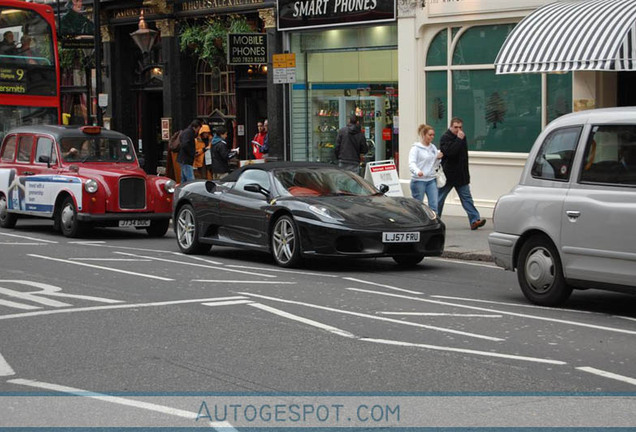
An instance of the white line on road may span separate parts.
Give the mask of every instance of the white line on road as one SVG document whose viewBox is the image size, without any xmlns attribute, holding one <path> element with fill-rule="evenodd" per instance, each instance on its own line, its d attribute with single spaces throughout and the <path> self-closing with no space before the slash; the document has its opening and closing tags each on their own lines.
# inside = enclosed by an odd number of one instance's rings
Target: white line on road
<svg viewBox="0 0 636 432">
<path fill-rule="evenodd" d="M 230 269 L 222 267 L 212 267 L 209 265 L 195 263 L 182 261 L 176 261 L 172 259 L 159 258 L 155 257 L 145 256 L 122 252 L 113 252 L 116 254 L 136 257 L 143 258 L 147 258 L 153 260 L 173 263 L 174 264 L 178 264 L 192 266 L 200 267 L 208 269 L 213 269 L 244 274 L 248 274 L 254 276 L 258 276 L 272 278 L 277 277 L 274 275 L 257 273 L 245 271 Z"/>
<path fill-rule="evenodd" d="M 153 260 L 147 259 L 141 259 L 119 258 L 68 258 L 69 260 L 78 261 L 98 261 L 131 262 L 150 262 Z"/>
<path fill-rule="evenodd" d="M 247 299 L 247 297 L 239 296 L 230 296 L 232 297 L 206 298 L 182 300 L 169 301 L 149 303 L 125 304 L 121 305 L 113 305 L 86 307 L 66 309 L 50 310 L 31 312 L 26 312 L 0 316 L 0 320 L 20 318 L 63 313 L 88 312 L 105 310 L 130 309 L 145 307 L 156 307 L 192 303 L 198 303 L 218 301 L 232 300 Z"/>
<path fill-rule="evenodd" d="M 340 276 L 321 273 L 316 273 L 300 271 L 292 270 L 285 270 L 277 268 L 265 268 L 253 266 L 237 265 L 229 265 L 226 267 L 240 268 L 258 270 L 273 272 L 288 273 L 293 274 L 315 276 L 335 278 Z"/>
<path fill-rule="evenodd" d="M 49 257 L 33 254 L 26 254 L 29 256 L 49 260 L 61 262 L 69 264 L 77 265 L 95 268 L 110 271 L 131 275 L 166 281 L 174 281 L 174 279 L 166 278 L 163 277 L 145 274 L 128 271 L 106 267 L 90 264 L 72 261 L 64 259 L 55 258 Z"/>
<path fill-rule="evenodd" d="M 98 393 L 88 391 L 76 388 L 41 382 L 33 380 L 23 379 L 14 379 L 6 381 L 9 383 L 37 388 L 85 397 L 102 401 L 151 411 L 178 417 L 195 420 L 198 416 L 198 413 L 192 412 L 157 404 Z M 236 431 L 229 422 L 209 422 L 210 426 L 214 428 L 225 432 Z"/>
<path fill-rule="evenodd" d="M 590 314 L 591 312 L 579 310 L 574 310 L 562 308 L 549 307 L 518 303 L 502 302 L 486 300 L 470 298 L 456 297 L 452 296 L 434 295 L 429 296 L 435 298 L 465 301 L 471 302 L 493 304 L 525 308 L 536 309 L 540 309 L 554 311 L 573 312 L 577 313 Z"/>
<path fill-rule="evenodd" d="M 250 300 L 235 300 L 231 301 L 227 301 L 211 302 L 202 303 L 203 305 L 208 306 L 221 306 L 234 305 L 245 304 L 249 304 L 254 303 Z"/>
<path fill-rule="evenodd" d="M 27 245 L 31 246 L 36 245 L 48 245 L 48 243 L 32 242 L 0 242 L 0 245 L 11 245 L 13 246 L 18 245 L 22 245 L 26 246 Z"/>
<path fill-rule="evenodd" d="M 437 258 L 433 257 L 429 260 L 439 261 L 450 262 L 464 265 L 482 267 L 498 269 L 504 271 L 504 269 L 500 267 L 493 263 L 491 263 L 476 261 L 463 260 L 448 258 Z"/>
<path fill-rule="evenodd" d="M 54 300 L 39 296 L 40 292 L 34 293 L 28 293 L 11 290 L 6 288 L 0 287 L 0 294 L 1 294 L 40 304 L 42 305 L 54 307 L 70 307 L 70 304 Z"/>
<path fill-rule="evenodd" d="M 0 233 L 0 235 L 8 236 L 13 237 L 29 240 L 30 240 L 38 242 L 51 243 L 55 244 L 59 242 L 55 241 L 47 240 L 44 239 L 31 237 L 21 235 L 5 233 Z"/>
<path fill-rule="evenodd" d="M 192 282 L 218 283 L 225 284 L 225 283 L 230 284 L 235 284 L 233 283 L 240 284 L 273 284 L 277 285 L 290 284 L 296 284 L 296 282 L 282 281 L 256 281 L 234 280 L 213 280 L 197 279 L 193 279 Z"/>
<path fill-rule="evenodd" d="M 429 329 L 446 333 L 456 334 L 464 336 L 493 341 L 504 341 L 505 339 L 498 338 L 450 329 L 434 326 L 388 318 L 367 314 L 349 311 L 313 304 L 290 300 L 283 299 L 256 294 L 243 292 L 238 293 L 240 294 L 289 304 L 294 304 L 308 307 L 323 310 L 370 319 L 394 323 L 403 325 Z"/>
<path fill-rule="evenodd" d="M 558 365 L 563 365 L 567 364 L 566 362 L 548 359 L 513 355 L 491 352 L 457 348 L 437 346 L 425 344 L 413 343 L 380 339 L 364 338 L 359 339 L 363 341 L 399 346 L 424 348 L 433 350 L 455 352 L 485 356 L 510 359 L 515 360 L 526 361 Z"/>
<path fill-rule="evenodd" d="M 4 306 L 13 308 L 17 309 L 28 310 L 34 310 L 41 309 L 41 307 L 30 305 L 15 302 L 7 300 L 0 300 L 0 306 Z"/>
<path fill-rule="evenodd" d="M 107 242 L 103 241 L 69 241 L 66 243 L 70 244 L 89 245 L 97 245 L 104 244 Z"/>
<path fill-rule="evenodd" d="M 609 372 L 598 369 L 591 367 L 577 367 L 576 369 L 603 377 L 620 381 L 633 385 L 636 385 L 636 379 L 629 377 Z"/>
<path fill-rule="evenodd" d="M 313 326 L 334 334 L 345 337 L 350 338 L 357 338 L 352 333 L 309 319 L 296 315 L 268 306 L 262 304 L 256 303 L 251 303 L 250 306 L 272 313 L 279 316 L 303 323 L 308 325 Z"/>
<path fill-rule="evenodd" d="M 15 374 L 14 370 L 11 367 L 6 361 L 2 355 L 1 353 L 0 356 L 0 376 L 10 376 Z"/>
<path fill-rule="evenodd" d="M 224 263 L 220 262 L 211 260 L 204 258 L 199 257 L 191 255 L 189 255 L 187 256 L 191 259 L 205 262 L 209 264 L 217 265 L 221 265 Z"/>
<path fill-rule="evenodd" d="M 440 316 L 463 317 L 469 317 L 492 318 L 501 318 L 503 315 L 485 314 L 465 314 L 443 313 L 437 313 L 415 312 L 378 312 L 376 313 L 384 315 L 421 316 L 431 316 L 435 317 Z"/>
<path fill-rule="evenodd" d="M 393 290 L 398 291 L 404 292 L 412 294 L 423 294 L 422 292 L 409 290 L 395 287 L 388 285 L 381 284 L 350 277 L 344 277 L 343 279 L 350 281 L 377 286 L 382 287 Z"/>
<path fill-rule="evenodd" d="M 553 322 L 569 325 L 589 328 L 620 333 L 636 335 L 636 331 L 629 330 L 611 327 L 601 326 L 573 321 L 537 316 L 526 314 L 505 311 L 478 307 L 459 304 L 426 299 L 415 297 L 405 296 L 397 294 L 353 288 L 346 288 L 349 290 L 368 293 L 378 295 L 382 295 L 429 303 L 476 310 L 524 318 Z"/>
</svg>

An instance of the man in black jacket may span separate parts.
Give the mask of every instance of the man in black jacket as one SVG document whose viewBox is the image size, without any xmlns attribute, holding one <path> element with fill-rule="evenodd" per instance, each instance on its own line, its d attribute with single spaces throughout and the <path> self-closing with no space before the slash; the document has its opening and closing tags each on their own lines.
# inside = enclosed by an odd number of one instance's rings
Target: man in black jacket
<svg viewBox="0 0 636 432">
<path fill-rule="evenodd" d="M 475 208 L 469 185 L 470 181 L 467 141 L 463 128 L 463 120 L 456 117 L 451 120 L 450 127 L 441 138 L 440 143 L 440 151 L 445 155 L 442 159 L 442 164 L 447 180 L 446 185 L 438 190 L 438 213 L 441 218 L 444 202 L 451 189 L 455 188 L 462 205 L 468 216 L 471 230 L 475 230 L 482 226 L 486 223 L 486 219 L 481 219 L 478 210 Z"/>
<path fill-rule="evenodd" d="M 181 182 L 184 183 L 184 182 L 194 180 L 194 175 L 193 164 L 196 150 L 195 143 L 195 138 L 198 136 L 202 123 L 200 119 L 194 119 L 187 128 L 182 131 L 179 137 L 180 143 L 179 153 L 177 160 L 181 166 Z"/>
<path fill-rule="evenodd" d="M 349 124 L 339 130 L 336 140 L 335 155 L 339 162 L 339 167 L 359 174 L 360 168 L 361 156 L 367 153 L 368 149 L 365 138 L 361 131 L 357 115 L 351 115 L 349 119 Z"/>
</svg>

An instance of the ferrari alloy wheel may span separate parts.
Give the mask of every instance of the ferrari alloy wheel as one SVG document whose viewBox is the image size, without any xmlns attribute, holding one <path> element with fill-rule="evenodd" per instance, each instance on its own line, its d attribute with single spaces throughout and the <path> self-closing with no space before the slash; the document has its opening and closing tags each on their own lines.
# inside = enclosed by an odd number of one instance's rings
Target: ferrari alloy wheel
<svg viewBox="0 0 636 432">
<path fill-rule="evenodd" d="M 170 220 L 169 219 L 165 220 L 155 220 L 151 221 L 150 225 L 145 229 L 150 237 L 161 237 L 165 235 L 169 228 L 169 224 Z"/>
<path fill-rule="evenodd" d="M 397 264 L 401 266 L 408 267 L 414 266 L 420 263 L 424 259 L 424 255 L 420 254 L 416 255 L 397 255 L 392 257 Z"/>
<path fill-rule="evenodd" d="M 541 234 L 530 238 L 521 247 L 517 264 L 517 271 L 518 281 L 525 297 L 533 303 L 544 306 L 556 306 L 565 302 L 572 292 L 572 287 L 567 284 L 564 277 L 560 258 L 556 249 L 550 240 Z"/>
<path fill-rule="evenodd" d="M 187 203 L 179 209 L 176 218 L 175 229 L 178 245 L 181 251 L 186 254 L 202 254 L 207 252 L 211 249 L 211 244 L 200 243 L 198 237 L 198 231 L 196 218 L 193 207 Z"/>
<path fill-rule="evenodd" d="M 58 221 L 61 231 L 64 236 L 73 238 L 81 235 L 83 227 L 80 221 L 78 220 L 76 207 L 72 197 L 68 196 L 63 202 L 61 209 L 58 214 Z"/>
<path fill-rule="evenodd" d="M 17 216 L 8 212 L 8 206 L 6 197 L 4 195 L 0 195 L 0 226 L 4 228 L 13 228 L 17 221 Z"/>
<path fill-rule="evenodd" d="M 289 216 L 282 216 L 275 222 L 271 237 L 271 247 L 274 258 L 277 264 L 283 267 L 293 267 L 299 264 L 301 260 L 300 241 L 298 230 L 293 219 Z"/>
</svg>

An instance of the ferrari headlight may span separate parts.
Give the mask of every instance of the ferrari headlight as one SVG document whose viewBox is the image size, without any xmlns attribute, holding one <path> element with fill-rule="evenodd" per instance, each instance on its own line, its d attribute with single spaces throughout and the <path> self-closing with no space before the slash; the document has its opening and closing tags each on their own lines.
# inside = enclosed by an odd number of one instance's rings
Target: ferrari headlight
<svg viewBox="0 0 636 432">
<path fill-rule="evenodd" d="M 422 207 L 426 215 L 432 220 L 438 219 L 437 218 L 437 214 L 431 209 L 426 205 L 422 204 Z"/>
<path fill-rule="evenodd" d="M 341 220 L 342 218 L 338 215 L 327 208 L 325 207 L 320 207 L 312 205 L 308 207 L 310 208 L 309 209 L 316 214 L 322 217 L 335 220 Z"/>
<path fill-rule="evenodd" d="M 175 181 L 171 179 L 164 183 L 164 189 L 167 193 L 171 194 L 174 193 L 176 185 L 176 183 Z"/>
<path fill-rule="evenodd" d="M 98 185 L 97 181 L 93 179 L 90 179 L 85 182 L 84 187 L 87 193 L 95 193 L 98 189 Z"/>
</svg>

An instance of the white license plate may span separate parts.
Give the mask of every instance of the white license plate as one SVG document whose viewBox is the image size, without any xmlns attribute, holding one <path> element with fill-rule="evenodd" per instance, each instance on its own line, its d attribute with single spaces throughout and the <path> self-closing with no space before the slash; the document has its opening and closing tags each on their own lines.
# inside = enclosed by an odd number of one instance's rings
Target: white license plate
<svg viewBox="0 0 636 432">
<path fill-rule="evenodd" d="M 119 223 L 119 227 L 146 227 L 150 226 L 150 220 L 120 220 Z"/>
<path fill-rule="evenodd" d="M 383 232 L 382 239 L 383 243 L 412 243 L 420 241 L 420 232 Z"/>
</svg>

